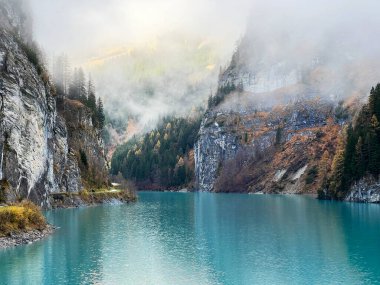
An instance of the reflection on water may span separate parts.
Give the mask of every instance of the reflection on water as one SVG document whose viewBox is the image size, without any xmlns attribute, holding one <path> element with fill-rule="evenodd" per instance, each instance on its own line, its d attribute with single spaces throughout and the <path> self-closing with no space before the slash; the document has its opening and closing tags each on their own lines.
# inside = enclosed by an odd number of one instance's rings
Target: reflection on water
<svg viewBox="0 0 380 285">
<path fill-rule="evenodd" d="M 195 193 L 141 193 L 139 202 L 134 204 L 51 211 L 46 214 L 51 223 L 61 227 L 53 236 L 31 245 L 0 251 L 0 284 L 194 284 L 251 284 L 255 283 L 308 284 L 342 283 L 347 284 L 376 283 L 380 272 L 380 243 L 380 206 L 319 201 L 306 197 L 290 196 L 241 195 Z"/>
</svg>

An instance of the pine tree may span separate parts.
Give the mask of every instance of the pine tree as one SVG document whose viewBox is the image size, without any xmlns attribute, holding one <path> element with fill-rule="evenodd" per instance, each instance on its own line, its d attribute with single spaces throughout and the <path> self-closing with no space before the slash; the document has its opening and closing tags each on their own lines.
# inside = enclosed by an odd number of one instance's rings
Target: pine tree
<svg viewBox="0 0 380 285">
<path fill-rule="evenodd" d="M 52 73 L 54 82 L 57 92 L 60 96 L 65 96 L 68 94 L 70 73 L 70 66 L 69 61 L 67 55 L 63 54 L 54 59 Z"/>
<path fill-rule="evenodd" d="M 372 87 L 372 88 L 370 92 L 368 107 L 369 106 L 370 115 L 376 115 L 377 119 L 378 118 L 380 117 L 380 84 L 377 84 L 376 88 Z"/>
<path fill-rule="evenodd" d="M 380 118 L 380 84 L 377 84 L 377 85 L 374 91 L 375 97 L 376 98 L 375 103 L 375 110 L 374 114 L 375 114 L 377 118 Z"/>
<path fill-rule="evenodd" d="M 98 98 L 97 109 L 97 117 L 98 127 L 101 131 L 104 127 L 105 120 L 104 109 L 103 104 L 101 98 Z"/>
<path fill-rule="evenodd" d="M 361 179 L 366 176 L 370 175 L 376 178 L 380 175 L 380 124 L 378 120 L 380 113 L 380 83 L 374 89 L 373 86 L 370 92 L 368 104 L 363 106 L 356 119 L 354 129 L 351 124 L 347 129 L 345 147 L 343 152 L 339 146 L 334 159 L 334 163 L 331 180 L 328 186 L 331 194 L 334 198 L 343 199 L 353 182 Z"/>
<path fill-rule="evenodd" d="M 341 192 L 344 186 L 343 180 L 344 176 L 345 152 L 343 142 L 341 139 L 332 163 L 332 174 L 331 181 L 329 187 L 329 194 L 331 197 L 338 198 L 342 198 Z"/>
<path fill-rule="evenodd" d="M 330 155 L 328 151 L 326 150 L 325 150 L 321 158 L 321 160 L 319 166 L 318 171 L 321 181 L 321 189 L 319 189 L 323 191 L 327 188 L 330 169 L 331 165 L 329 163 L 330 159 Z"/>
<path fill-rule="evenodd" d="M 356 171 L 355 174 L 355 178 L 357 179 L 363 176 L 365 172 L 365 160 L 363 152 L 363 145 L 364 145 L 362 137 L 360 136 L 357 143 L 355 147 L 355 166 Z"/>
<path fill-rule="evenodd" d="M 370 92 L 368 105 L 370 114 L 375 114 L 376 101 L 375 90 L 373 86 Z"/>
<path fill-rule="evenodd" d="M 378 135 L 380 131 L 380 125 L 376 115 L 374 114 L 371 119 L 371 129 L 374 135 Z"/>
<path fill-rule="evenodd" d="M 355 152 L 355 148 L 357 141 L 352 124 L 350 124 L 347 129 L 346 132 L 346 142 L 345 151 L 344 164 L 345 172 L 344 179 L 351 180 L 352 176 L 355 172 L 355 158 L 354 160 Z"/>
<path fill-rule="evenodd" d="M 213 106 L 213 100 L 214 102 L 213 97 L 211 93 L 208 99 L 208 108 L 212 108 Z"/>
<path fill-rule="evenodd" d="M 75 69 L 73 75 L 69 89 L 68 96 L 70 99 L 82 101 L 80 102 L 85 103 L 86 99 L 87 92 L 85 84 L 85 77 L 82 68 L 78 68 L 80 69 Z"/>
<path fill-rule="evenodd" d="M 83 103 L 85 103 L 87 98 L 87 92 L 85 84 L 85 76 L 82 68 L 79 68 L 78 71 L 78 81 L 77 79 L 78 87 L 77 85 L 78 93 L 78 100 L 79 100 Z"/>
<path fill-rule="evenodd" d="M 95 89 L 91 80 L 92 79 L 89 79 L 88 84 L 88 90 L 87 103 L 86 105 L 94 112 L 96 112 L 97 104 L 96 105 L 96 100 Z"/>
<path fill-rule="evenodd" d="M 78 71 L 75 67 L 72 77 L 72 80 L 71 80 L 68 93 L 68 97 L 71 99 L 77 99 L 78 97 L 78 88 L 77 90 L 78 82 Z"/>
<path fill-rule="evenodd" d="M 371 124 L 369 132 L 368 140 L 369 150 L 369 155 L 368 168 L 371 174 L 376 175 L 380 174 L 380 145 L 378 137 L 379 129 L 380 128 L 379 123 L 376 117 L 376 115 L 373 115 L 371 119 Z"/>
<path fill-rule="evenodd" d="M 281 144 L 282 138 L 282 133 L 283 131 L 281 126 L 279 126 L 276 131 L 275 144 L 277 146 L 279 146 Z"/>
<path fill-rule="evenodd" d="M 91 79 L 89 79 L 88 84 L 88 95 L 86 100 L 86 104 L 88 108 L 92 111 L 92 122 L 94 127 L 99 127 L 98 117 L 97 106 L 95 91 L 94 87 L 92 83 Z"/>
</svg>

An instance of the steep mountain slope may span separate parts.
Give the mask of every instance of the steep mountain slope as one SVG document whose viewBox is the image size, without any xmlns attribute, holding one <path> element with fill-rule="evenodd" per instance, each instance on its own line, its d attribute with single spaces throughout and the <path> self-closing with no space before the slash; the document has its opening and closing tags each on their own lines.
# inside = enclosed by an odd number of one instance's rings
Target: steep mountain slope
<svg viewBox="0 0 380 285">
<path fill-rule="evenodd" d="M 72 107 L 68 109 L 72 117 L 76 118 L 77 124 L 71 124 L 64 112 L 59 114 L 56 107 L 56 99 L 54 89 L 51 85 L 47 74 L 31 41 L 25 28 L 25 15 L 15 1 L 1 0 L 0 5 L 0 94 L 1 99 L 0 114 L 0 162 L 1 196 L 5 202 L 27 198 L 44 207 L 50 207 L 49 194 L 59 192 L 78 192 L 82 187 L 79 149 L 83 149 L 86 153 L 97 152 L 87 156 L 93 160 L 104 157 L 98 138 L 94 133 L 89 115 L 80 107 Z M 101 160 L 102 168 L 101 173 L 105 173 L 105 161 Z M 77 139 L 82 136 L 86 139 Z"/>
<path fill-rule="evenodd" d="M 349 55 L 358 54 L 358 50 L 352 50 L 350 45 L 339 38 L 332 37 L 328 45 L 318 45 L 314 42 L 307 44 L 303 41 L 291 39 L 291 46 L 286 40 L 286 35 L 275 32 L 269 36 L 258 33 L 256 28 L 248 31 L 233 56 L 230 65 L 219 75 L 219 86 L 215 95 L 209 99 L 209 108 L 203 119 L 198 140 L 195 145 L 196 177 L 199 189 L 203 191 L 286 193 L 314 193 L 326 183 L 326 172 L 330 169 L 338 141 L 342 134 L 343 127 L 362 103 L 369 86 L 376 80 L 377 66 L 362 54 L 354 58 Z"/>
<path fill-rule="evenodd" d="M 152 130 L 162 117 L 169 115 L 185 116 L 191 112 L 192 108 L 204 103 L 207 98 L 210 89 L 215 87 L 217 82 L 218 68 L 223 61 L 222 51 L 219 44 L 212 41 L 190 35 L 172 32 L 158 37 L 144 44 L 131 44 L 127 46 L 115 48 L 101 57 L 93 59 L 88 63 L 87 67 L 96 81 L 98 93 L 102 95 L 107 113 L 108 121 L 106 125 L 106 130 L 109 138 L 106 142 L 111 151 L 110 156 L 117 145 L 124 143 L 135 134 L 141 134 Z"/>
<path fill-rule="evenodd" d="M 331 173 L 328 177 L 327 184 L 318 192 L 320 199 L 334 199 L 364 202 L 380 202 L 379 178 L 380 174 L 380 131 L 378 118 L 380 117 L 380 83 L 373 87 L 370 93 L 368 104 L 364 105 L 354 118 L 352 124 L 348 125 L 342 137 L 339 142 Z"/>
<path fill-rule="evenodd" d="M 240 111 L 220 107 L 215 107 L 207 112 L 202 122 L 198 140 L 195 145 L 196 176 L 199 189 L 203 191 L 242 192 L 280 192 L 293 193 L 310 192 L 314 193 L 323 181 L 316 176 L 310 181 L 305 181 L 307 173 L 319 169 L 322 162 L 330 164 L 335 152 L 336 142 L 342 129 L 336 118 L 336 110 L 331 103 L 316 99 L 317 100 L 300 100 L 292 104 L 280 105 L 265 111 L 240 109 Z"/>
</svg>

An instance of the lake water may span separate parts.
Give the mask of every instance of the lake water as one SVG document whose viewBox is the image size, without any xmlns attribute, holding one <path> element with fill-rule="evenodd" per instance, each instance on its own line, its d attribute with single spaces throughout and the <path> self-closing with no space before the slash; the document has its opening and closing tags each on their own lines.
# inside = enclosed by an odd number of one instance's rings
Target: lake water
<svg viewBox="0 0 380 285">
<path fill-rule="evenodd" d="M 52 236 L 31 245 L 0 251 L 0 284 L 150 284 L 155 285 L 210 284 L 380 284 L 380 205 L 371 205 L 318 201 L 309 197 L 291 196 L 189 193 L 150 193 L 144 192 L 139 194 L 139 201 L 133 204 L 50 211 L 46 213 L 49 222 L 61 228 Z"/>
</svg>

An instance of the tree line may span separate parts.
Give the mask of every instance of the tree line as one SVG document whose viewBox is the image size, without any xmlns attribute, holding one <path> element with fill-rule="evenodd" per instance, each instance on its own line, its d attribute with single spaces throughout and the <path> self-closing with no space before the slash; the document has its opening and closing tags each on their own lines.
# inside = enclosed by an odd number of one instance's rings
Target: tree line
<svg viewBox="0 0 380 285">
<path fill-rule="evenodd" d="M 208 99 L 208 107 L 209 109 L 217 106 L 222 103 L 225 99 L 227 95 L 235 91 L 242 92 L 243 90 L 243 84 L 242 82 L 237 85 L 239 86 L 236 86 L 234 82 L 229 82 L 225 85 L 219 86 L 215 95 L 210 95 Z"/>
<path fill-rule="evenodd" d="M 93 126 L 100 130 L 104 128 L 105 119 L 104 108 L 102 100 L 99 96 L 97 99 L 95 88 L 91 79 L 86 80 L 86 77 L 82 68 L 75 68 L 73 72 L 71 72 L 70 65 L 66 55 L 62 55 L 57 57 L 53 65 L 53 77 L 54 83 L 58 97 L 58 105 L 62 107 L 62 102 L 65 98 L 79 101 L 86 106 L 92 111 L 92 120 Z"/>
<path fill-rule="evenodd" d="M 380 173 L 380 125 L 379 121 L 380 115 L 380 83 L 371 89 L 368 103 L 362 107 L 353 123 L 348 126 L 338 148 L 332 164 L 332 175 L 326 182 L 323 189 L 319 193 L 320 198 L 329 199 L 343 199 L 352 185 L 357 181 L 365 177 L 371 177 L 377 179 Z"/>
<path fill-rule="evenodd" d="M 148 185 L 158 185 L 162 187 L 176 187 L 188 185 L 194 179 L 194 162 L 190 154 L 197 137 L 200 125 L 200 118 L 190 119 L 171 117 L 165 117 L 157 128 L 146 134 L 140 137 L 135 137 L 123 145 L 117 148 L 112 158 L 111 165 L 111 172 L 114 176 L 121 172 L 124 178 Z"/>
</svg>

